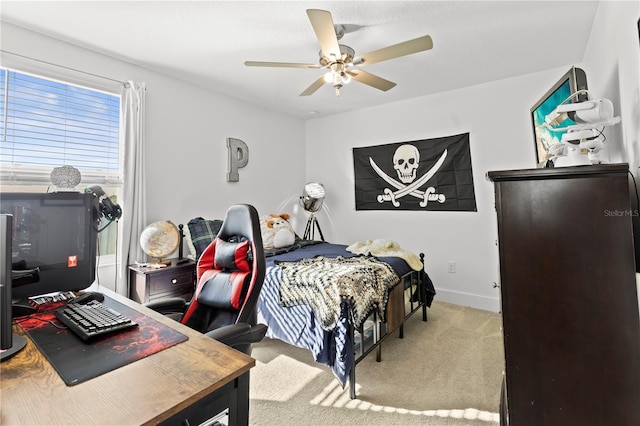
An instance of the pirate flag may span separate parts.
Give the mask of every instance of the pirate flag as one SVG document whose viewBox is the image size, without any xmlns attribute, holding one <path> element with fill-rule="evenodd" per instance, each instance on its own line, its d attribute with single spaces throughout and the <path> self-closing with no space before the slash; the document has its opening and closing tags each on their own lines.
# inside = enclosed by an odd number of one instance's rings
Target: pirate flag
<svg viewBox="0 0 640 426">
<path fill-rule="evenodd" d="M 358 148 L 353 148 L 356 210 L 418 210 L 441 211 L 477 211 L 475 199 L 468 133 L 453 136 Z"/>
</svg>

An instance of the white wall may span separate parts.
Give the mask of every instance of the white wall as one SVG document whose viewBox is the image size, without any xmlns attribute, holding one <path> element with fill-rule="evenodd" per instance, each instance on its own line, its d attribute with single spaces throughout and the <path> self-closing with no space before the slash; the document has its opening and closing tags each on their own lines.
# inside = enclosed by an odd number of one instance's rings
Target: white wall
<svg viewBox="0 0 640 426">
<path fill-rule="evenodd" d="M 495 311 L 499 310 L 499 292 L 491 285 L 500 280 L 496 241 L 497 229 L 494 205 L 493 185 L 484 178 L 488 170 L 535 168 L 535 162 L 529 109 L 550 86 L 573 64 L 585 68 L 589 86 L 597 96 L 609 97 L 614 103 L 616 112 L 622 116 L 622 124 L 608 130 L 609 155 L 612 162 L 630 162 L 636 171 L 640 163 L 639 124 L 639 50 L 637 20 L 640 15 L 638 2 L 602 2 L 598 11 L 583 63 L 571 64 L 555 69 L 351 113 L 308 121 L 306 129 L 307 155 L 307 180 L 316 180 L 324 183 L 328 191 L 327 204 L 331 210 L 331 217 L 320 217 L 320 221 L 332 225 L 325 232 L 330 240 L 346 243 L 373 238 L 391 238 L 409 250 L 426 253 L 426 268 L 436 287 L 438 300 Z M 352 148 L 452 135 L 469 131 L 478 213 L 447 212 L 359 211 L 354 210 Z M 447 272 L 448 261 L 455 261 L 458 267 L 455 275 Z"/>
<path fill-rule="evenodd" d="M 640 187 L 640 45 L 638 23 L 640 16 L 640 1 L 631 2 L 601 2 L 598 10 L 584 58 L 584 67 L 588 74 L 589 86 L 596 97 L 605 97 L 613 101 L 615 114 L 621 116 L 621 123 L 608 129 L 605 133 L 610 150 L 611 162 L 628 162 L 636 182 Z M 634 238 L 636 249 L 636 271 L 640 271 L 640 217 L 635 213 L 632 217 L 634 224 Z M 636 213 L 640 208 L 635 197 L 631 197 L 633 209 Z"/>
<path fill-rule="evenodd" d="M 640 16 L 640 1 L 605 1 L 600 3 L 584 58 L 584 68 L 587 74 L 588 85 L 595 97 L 605 97 L 613 101 L 615 114 L 621 116 L 621 123 L 607 129 L 607 144 L 610 150 L 610 161 L 615 162 L 628 162 L 637 180 L 639 175 L 640 159 L 640 43 L 638 31 L 638 20 Z"/>
<path fill-rule="evenodd" d="M 186 222 L 193 217 L 222 218 L 230 204 L 241 203 L 252 203 L 262 215 L 274 211 L 281 202 L 292 194 L 299 192 L 304 178 L 304 125 L 302 121 L 261 108 L 158 73 L 3 23 L 1 30 L 3 50 L 122 81 L 130 80 L 147 82 L 145 127 L 147 148 L 146 170 L 148 223 L 159 220 L 170 220 L 177 224 Z M 2 65 L 80 83 L 104 85 L 104 89 L 113 89 L 113 83 L 102 79 L 95 79 L 83 74 L 4 54 Z M 226 179 L 228 157 L 226 143 L 228 137 L 239 138 L 249 146 L 249 164 L 239 171 L 240 182 L 228 183 Z M 101 265 L 100 282 L 110 287 L 113 282 L 113 266 Z M 124 215 L 128 211 L 123 204 Z"/>
</svg>

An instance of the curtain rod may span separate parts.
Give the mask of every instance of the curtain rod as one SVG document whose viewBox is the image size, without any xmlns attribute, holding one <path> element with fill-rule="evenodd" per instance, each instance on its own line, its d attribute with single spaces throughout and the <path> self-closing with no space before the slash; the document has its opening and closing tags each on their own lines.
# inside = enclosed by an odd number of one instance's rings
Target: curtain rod
<svg viewBox="0 0 640 426">
<path fill-rule="evenodd" d="M 122 84 L 127 87 L 128 83 L 115 79 L 84 71 L 69 67 L 42 60 L 0 49 L 0 52 L 5 53 L 27 59 L 31 60 L 45 64 L 80 73 L 107 80 Z"/>
</svg>

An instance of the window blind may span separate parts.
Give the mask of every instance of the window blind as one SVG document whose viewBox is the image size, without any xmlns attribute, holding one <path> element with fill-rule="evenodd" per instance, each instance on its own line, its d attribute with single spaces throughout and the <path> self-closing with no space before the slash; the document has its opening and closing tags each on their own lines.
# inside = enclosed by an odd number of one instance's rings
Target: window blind
<svg viewBox="0 0 640 426">
<path fill-rule="evenodd" d="M 0 179 L 3 184 L 49 182 L 51 170 L 62 165 L 74 166 L 82 173 L 82 183 L 121 184 L 123 179 L 122 163 L 120 159 L 119 123 L 120 117 L 120 96 L 6 69 L 0 69 L 0 166 Z"/>
</svg>

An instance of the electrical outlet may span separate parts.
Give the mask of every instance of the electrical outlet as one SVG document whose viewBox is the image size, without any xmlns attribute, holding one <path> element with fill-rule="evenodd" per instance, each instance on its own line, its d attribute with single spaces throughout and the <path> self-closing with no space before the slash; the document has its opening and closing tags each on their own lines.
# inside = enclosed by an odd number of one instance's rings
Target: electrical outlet
<svg viewBox="0 0 640 426">
<path fill-rule="evenodd" d="M 455 273 L 456 271 L 456 262 L 454 261 L 449 261 L 448 264 L 448 273 Z"/>
</svg>

